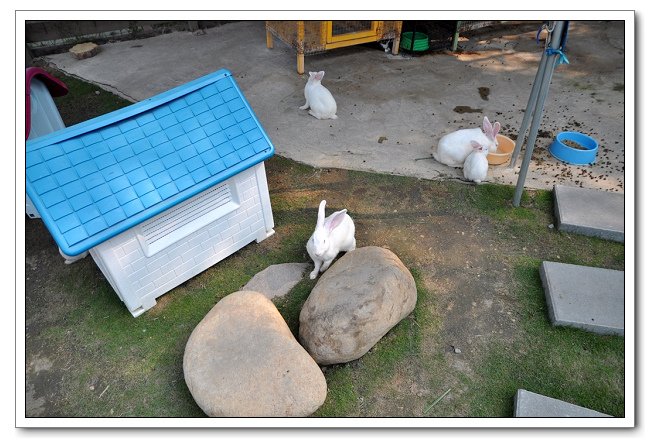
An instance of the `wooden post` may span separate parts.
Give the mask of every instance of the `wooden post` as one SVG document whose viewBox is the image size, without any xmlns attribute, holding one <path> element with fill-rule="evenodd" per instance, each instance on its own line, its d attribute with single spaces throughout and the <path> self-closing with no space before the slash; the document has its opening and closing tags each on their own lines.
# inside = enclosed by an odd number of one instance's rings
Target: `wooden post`
<svg viewBox="0 0 650 448">
<path fill-rule="evenodd" d="M 375 28 L 376 40 L 379 41 L 382 37 L 384 33 L 384 27 L 385 21 L 372 21 L 371 23 L 371 27 L 374 26 Z"/>
<path fill-rule="evenodd" d="M 266 31 L 266 45 L 268 49 L 272 49 L 273 47 L 273 37 L 271 32 L 270 31 L 269 24 L 267 20 L 266 23 L 266 27 L 265 25 Z"/>
<path fill-rule="evenodd" d="M 304 74 L 304 21 L 298 21 L 297 24 L 297 70 L 298 74 Z"/>
<path fill-rule="evenodd" d="M 401 39 L 402 21 L 396 21 L 396 36 L 393 41 L 392 52 L 393 55 L 397 55 L 399 51 L 400 41 Z"/>
<path fill-rule="evenodd" d="M 304 74 L 304 53 L 298 53 L 297 56 L 297 71 L 300 75 Z"/>
<path fill-rule="evenodd" d="M 320 32 L 321 36 L 320 41 L 320 45 L 325 48 L 328 42 L 328 24 L 331 24 L 331 22 L 325 21 L 321 21 L 320 28 Z"/>
</svg>

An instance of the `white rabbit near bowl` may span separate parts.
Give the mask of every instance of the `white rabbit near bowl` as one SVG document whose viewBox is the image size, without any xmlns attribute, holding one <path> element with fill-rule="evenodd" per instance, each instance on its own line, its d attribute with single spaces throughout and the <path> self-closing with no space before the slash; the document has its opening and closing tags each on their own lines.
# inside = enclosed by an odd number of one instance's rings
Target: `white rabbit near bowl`
<svg viewBox="0 0 650 448">
<path fill-rule="evenodd" d="M 328 89 L 321 84 L 323 78 L 325 73 L 323 70 L 318 72 L 309 72 L 309 78 L 304 88 L 305 104 L 298 108 L 302 110 L 309 108 L 309 114 L 318 119 L 337 119 L 336 113 L 337 109 L 336 101 Z"/>
<path fill-rule="evenodd" d="M 468 155 L 464 162 L 463 169 L 463 173 L 465 178 L 478 184 L 486 179 L 489 165 L 487 158 L 488 152 L 487 148 L 482 146 L 476 141 L 472 140 L 471 143 L 473 147 L 473 151 Z"/>
<path fill-rule="evenodd" d="M 326 200 L 321 200 L 315 230 L 306 244 L 307 251 L 315 265 L 314 269 L 310 274 L 310 279 L 315 279 L 319 271 L 324 272 L 331 264 L 339 253 L 343 251 L 347 252 L 356 249 L 355 230 L 355 226 L 353 220 L 347 213 L 347 208 L 333 213 L 329 217 L 325 218 L 325 212 Z"/>
<path fill-rule="evenodd" d="M 443 164 L 453 167 L 463 167 L 465 160 L 474 149 L 472 145 L 472 140 L 488 150 L 488 152 L 496 152 L 498 146 L 498 142 L 496 137 L 500 129 L 500 122 L 495 122 L 493 127 L 488 118 L 488 117 L 484 117 L 483 122 L 483 131 L 479 128 L 467 129 L 462 129 L 445 135 L 439 140 L 437 148 L 433 155 L 434 159 Z"/>
</svg>

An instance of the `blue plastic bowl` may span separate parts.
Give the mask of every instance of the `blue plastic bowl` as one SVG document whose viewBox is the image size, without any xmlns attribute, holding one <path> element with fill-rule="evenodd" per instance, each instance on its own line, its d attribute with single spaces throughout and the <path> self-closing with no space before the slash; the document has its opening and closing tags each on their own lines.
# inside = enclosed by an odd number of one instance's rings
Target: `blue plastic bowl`
<svg viewBox="0 0 650 448">
<path fill-rule="evenodd" d="M 594 139 L 587 135 L 573 131 L 566 131 L 558 134 L 550 146 L 549 150 L 552 156 L 563 162 L 576 165 L 587 165 L 594 162 L 596 158 L 598 147 L 598 143 Z M 563 143 L 568 140 L 585 149 L 577 149 Z"/>
</svg>

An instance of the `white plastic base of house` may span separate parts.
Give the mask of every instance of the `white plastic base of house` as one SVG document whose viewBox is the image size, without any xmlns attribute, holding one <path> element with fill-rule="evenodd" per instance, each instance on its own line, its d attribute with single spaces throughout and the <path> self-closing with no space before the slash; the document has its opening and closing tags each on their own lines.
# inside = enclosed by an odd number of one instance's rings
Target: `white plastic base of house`
<svg viewBox="0 0 650 448">
<path fill-rule="evenodd" d="M 92 257 L 119 297 L 135 318 L 155 305 L 157 298 L 254 241 L 260 242 L 273 234 L 274 225 L 264 165 L 262 162 L 144 222 L 89 250 Z"/>
<path fill-rule="evenodd" d="M 41 218 L 41 217 L 28 195 L 27 194 L 25 195 L 26 203 L 25 212 L 29 218 L 33 219 L 37 218 Z"/>
</svg>

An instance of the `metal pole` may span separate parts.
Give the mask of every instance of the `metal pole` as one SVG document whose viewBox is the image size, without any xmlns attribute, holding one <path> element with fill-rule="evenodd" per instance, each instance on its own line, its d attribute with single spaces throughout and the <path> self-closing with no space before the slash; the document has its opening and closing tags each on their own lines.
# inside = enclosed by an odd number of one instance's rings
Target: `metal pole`
<svg viewBox="0 0 650 448">
<path fill-rule="evenodd" d="M 540 84 L 540 91 L 536 103 L 531 128 L 528 136 L 526 148 L 520 171 L 513 201 L 513 205 L 517 207 L 519 206 L 528 169 L 542 116 L 543 106 L 547 96 L 556 61 L 559 56 L 557 53 L 547 57 L 547 61 Z M 566 21 L 556 21 L 552 32 L 550 49 L 558 49 L 563 35 L 563 31 L 566 25 Z"/>
<path fill-rule="evenodd" d="M 522 163 L 520 167 L 518 180 L 513 201 L 514 206 L 519 206 L 525 180 L 530 161 L 532 157 L 532 153 L 536 139 L 537 134 L 541 120 L 543 109 L 543 105 L 546 99 L 550 84 L 550 79 L 552 72 L 552 68 L 549 69 L 547 65 L 543 78 L 541 82 L 540 91 L 537 104 L 533 116 L 532 123 Z M 555 58 L 549 58 L 551 61 Z"/>
<path fill-rule="evenodd" d="M 452 52 L 456 52 L 458 43 L 459 38 L 459 34 L 461 23 L 461 21 L 456 21 L 456 26 L 452 43 Z"/>
<path fill-rule="evenodd" d="M 510 165 L 510 168 L 514 168 L 520 153 L 523 143 L 526 131 L 529 125 L 533 110 L 536 106 L 539 95 L 542 74 L 545 70 L 548 61 L 548 57 L 544 48 L 544 50 L 534 81 L 530 95 L 524 115 L 513 152 Z"/>
</svg>

